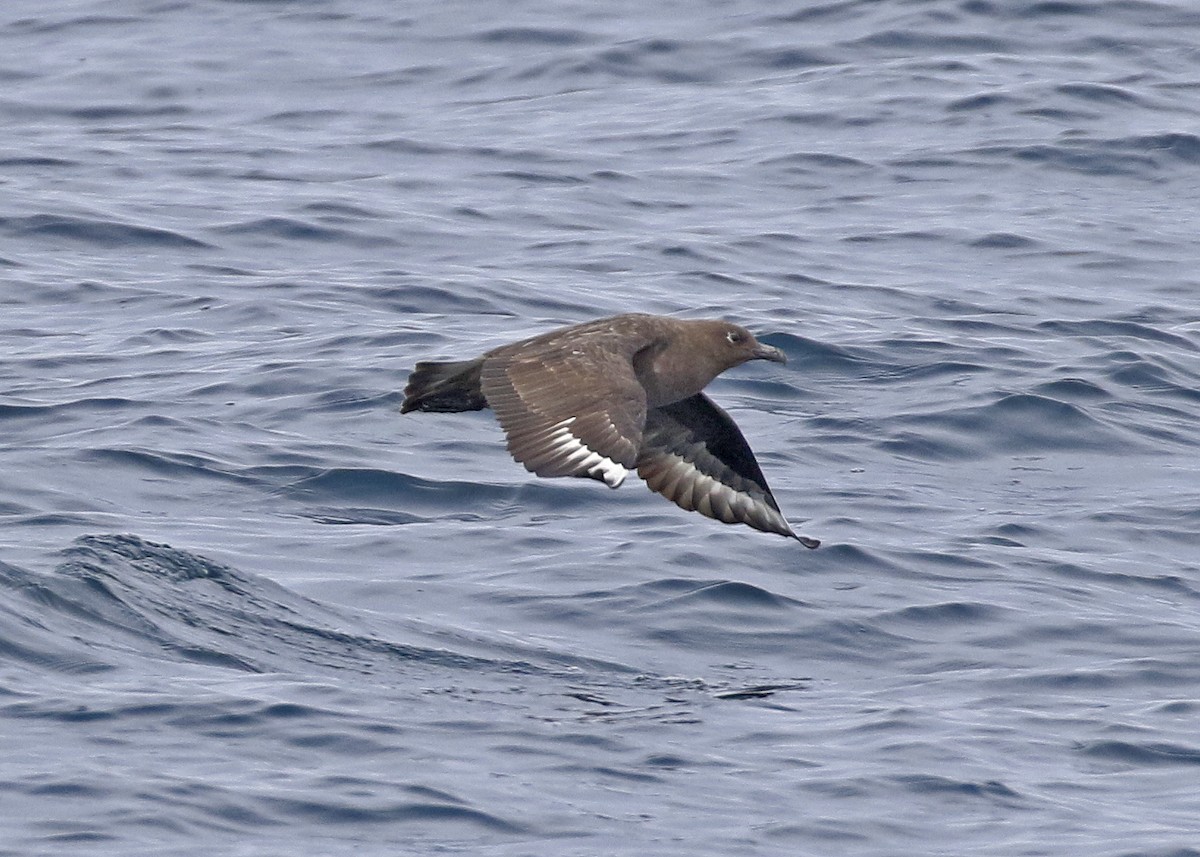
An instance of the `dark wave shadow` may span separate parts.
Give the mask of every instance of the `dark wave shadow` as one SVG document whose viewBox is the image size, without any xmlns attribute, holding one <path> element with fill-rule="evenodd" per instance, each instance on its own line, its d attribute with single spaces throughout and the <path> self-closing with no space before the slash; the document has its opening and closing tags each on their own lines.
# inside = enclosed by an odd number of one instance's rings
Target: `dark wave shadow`
<svg viewBox="0 0 1200 857">
<path fill-rule="evenodd" d="M 642 669 L 503 635 L 474 634 L 421 621 L 390 622 L 385 635 L 373 627 L 369 616 L 319 603 L 260 576 L 238 570 L 193 553 L 125 534 L 82 536 L 63 552 L 63 560 L 52 574 L 37 574 L 0 561 L 0 656 L 36 671 L 72 675 L 134 669 L 144 675 L 176 675 L 182 667 L 311 678 L 367 678 L 387 684 L 455 675 L 472 684 L 510 683 L 518 675 L 547 692 L 571 696 L 599 706 L 575 715 L 674 717 L 694 703 L 676 695 L 681 688 L 705 698 L 759 698 L 797 687 L 786 682 L 742 696 L 740 685 L 651 675 Z M 751 604 L 778 598 L 746 586 L 717 586 L 704 597 Z"/>
</svg>

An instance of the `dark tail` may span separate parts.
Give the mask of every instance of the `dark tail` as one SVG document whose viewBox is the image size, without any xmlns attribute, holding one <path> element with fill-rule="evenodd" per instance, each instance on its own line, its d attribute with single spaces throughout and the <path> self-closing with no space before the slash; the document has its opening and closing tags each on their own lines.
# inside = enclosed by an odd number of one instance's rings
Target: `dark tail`
<svg viewBox="0 0 1200 857">
<path fill-rule="evenodd" d="M 473 360 L 452 362 L 418 362 L 409 377 L 404 393 L 405 399 L 401 407 L 401 414 L 415 410 L 430 412 L 458 412 L 484 409 L 488 406 L 480 388 L 480 377 L 483 359 L 478 358 Z"/>
</svg>

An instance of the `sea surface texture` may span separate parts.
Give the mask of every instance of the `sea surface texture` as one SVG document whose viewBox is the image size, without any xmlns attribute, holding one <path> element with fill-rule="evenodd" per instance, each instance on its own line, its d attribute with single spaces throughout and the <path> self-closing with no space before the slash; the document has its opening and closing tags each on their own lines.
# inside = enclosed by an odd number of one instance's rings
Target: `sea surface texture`
<svg viewBox="0 0 1200 857">
<path fill-rule="evenodd" d="M 1200 5 L 1184 0 L 877 2 L 373 0 L 4 0 L 0 19 L 0 855 L 418 855 L 695 857 L 699 855 L 1197 857 L 1200 831 Z M 631 479 L 617 492 L 590 480 L 535 479 L 510 459 L 491 413 L 399 415 L 403 384 L 415 360 L 460 358 L 561 325 L 625 311 L 736 319 L 788 354 L 787 366 L 756 362 L 729 372 L 709 389 L 742 426 L 785 513 L 820 549 L 684 512 Z"/>
</svg>

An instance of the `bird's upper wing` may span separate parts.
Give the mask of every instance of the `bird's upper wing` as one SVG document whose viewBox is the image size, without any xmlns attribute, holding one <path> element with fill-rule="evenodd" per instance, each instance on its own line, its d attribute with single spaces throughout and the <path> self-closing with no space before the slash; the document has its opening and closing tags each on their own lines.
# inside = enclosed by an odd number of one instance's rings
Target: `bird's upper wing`
<svg viewBox="0 0 1200 857">
<path fill-rule="evenodd" d="M 632 359 L 640 343 L 612 336 L 601 328 L 593 335 L 575 334 L 569 338 L 546 337 L 494 350 L 484 360 L 481 376 L 482 392 L 507 435 L 507 447 L 514 458 L 538 476 L 589 476 L 616 488 L 636 465 L 646 414 L 646 394 L 634 371 Z"/>
<path fill-rule="evenodd" d="M 818 542 L 795 533 L 781 513 L 758 464 L 743 435 L 729 415 L 701 392 L 675 403 L 649 410 L 636 469 L 649 488 L 687 510 L 693 510 L 726 523 L 744 523 L 756 529 L 795 538 L 808 547 L 817 547 Z"/>
</svg>

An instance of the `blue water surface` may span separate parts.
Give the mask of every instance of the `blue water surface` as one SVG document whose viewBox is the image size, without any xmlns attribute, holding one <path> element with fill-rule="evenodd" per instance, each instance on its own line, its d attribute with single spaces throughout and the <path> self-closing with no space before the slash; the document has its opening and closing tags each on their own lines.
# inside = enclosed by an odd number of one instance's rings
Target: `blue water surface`
<svg viewBox="0 0 1200 857">
<path fill-rule="evenodd" d="M 617 855 L 1200 855 L 1200 40 L 1200 9 L 1187 2 L 702 2 L 279 0 L 7 0 L 0 16 L 0 855 L 352 854 Z M 688 514 L 630 481 L 618 492 L 586 480 L 536 480 L 510 459 L 491 414 L 398 414 L 404 380 L 416 359 L 461 357 L 557 326 L 626 310 L 738 320 L 787 353 L 789 365 L 747 364 L 709 388 L 745 431 L 784 511 L 821 549 Z"/>
</svg>

